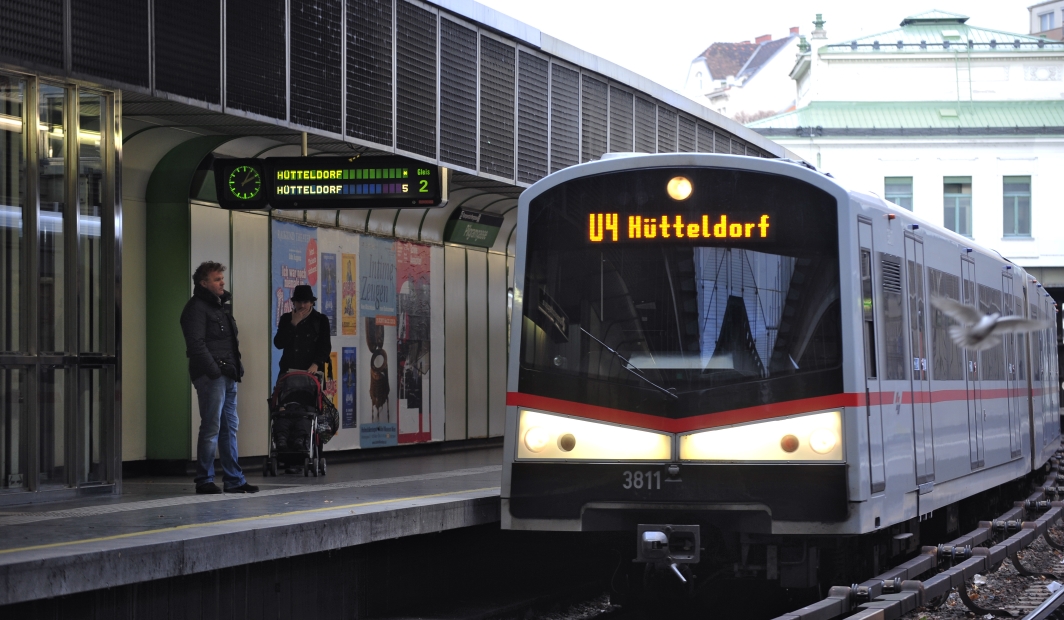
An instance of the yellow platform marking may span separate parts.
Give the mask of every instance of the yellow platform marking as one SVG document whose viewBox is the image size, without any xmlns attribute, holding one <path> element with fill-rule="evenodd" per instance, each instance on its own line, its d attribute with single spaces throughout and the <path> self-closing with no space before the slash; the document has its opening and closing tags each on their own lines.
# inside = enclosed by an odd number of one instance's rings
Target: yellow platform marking
<svg viewBox="0 0 1064 620">
<path fill-rule="evenodd" d="M 498 489 L 500 487 L 488 487 L 483 488 L 424 495 L 389 499 L 303 510 L 270 514 L 216 521 L 190 524 L 123 534 L 80 540 L 53 543 L 1 550 L 0 555 L 29 551 L 115 540 L 168 532 L 204 527 L 238 523 L 280 517 L 285 517 L 341 510 L 408 501 L 412 501 L 468 493 L 474 493 Z"/>
</svg>

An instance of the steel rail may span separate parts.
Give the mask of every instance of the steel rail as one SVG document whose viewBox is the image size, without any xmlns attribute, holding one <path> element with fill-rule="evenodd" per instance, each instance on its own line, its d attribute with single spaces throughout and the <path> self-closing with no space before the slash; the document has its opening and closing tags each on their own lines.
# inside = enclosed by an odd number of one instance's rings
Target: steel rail
<svg viewBox="0 0 1064 620">
<path fill-rule="evenodd" d="M 942 601 L 956 588 L 969 609 L 979 614 L 1012 617 L 1011 613 L 1001 610 L 983 609 L 973 604 L 967 594 L 967 585 L 977 573 L 986 575 L 1008 558 L 1020 573 L 1033 574 L 1021 565 L 1016 554 L 1041 536 L 1048 538 L 1048 530 L 1064 516 L 1064 501 L 1045 501 L 1048 495 L 1058 496 L 1061 491 L 1055 484 L 1057 473 L 1056 458 L 1047 477 L 1047 481 L 1024 501 L 1015 502 L 1014 507 L 992 521 L 981 521 L 976 529 L 946 544 L 922 547 L 920 554 L 878 576 L 858 584 L 832 587 L 827 597 L 823 600 L 778 617 L 773 620 L 886 620 L 898 618 L 918 608 Z M 945 564 L 949 566 L 929 578 L 920 581 L 916 578 Z M 1016 532 L 1002 541 L 988 547 L 980 545 L 994 542 L 998 534 Z M 1036 520 L 1023 520 L 1027 512 L 1045 510 Z M 1064 604 L 1064 589 L 1060 589 L 1052 598 L 1059 601 L 1056 606 Z"/>
</svg>

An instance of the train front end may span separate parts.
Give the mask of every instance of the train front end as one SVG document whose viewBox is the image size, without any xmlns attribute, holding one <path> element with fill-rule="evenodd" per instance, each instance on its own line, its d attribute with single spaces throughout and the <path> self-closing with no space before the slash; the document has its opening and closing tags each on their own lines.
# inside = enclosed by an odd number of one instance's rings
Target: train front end
<svg viewBox="0 0 1064 620">
<path fill-rule="evenodd" d="M 843 320 L 840 300 L 839 193 L 828 179 L 794 165 L 726 156 L 656 155 L 606 160 L 561 171 L 525 191 L 520 204 L 511 337 L 502 511 L 504 529 L 639 532 L 641 551 L 679 557 L 691 550 L 697 562 L 699 528 L 755 535 L 786 531 L 785 523 L 840 523 L 848 518 L 843 376 Z"/>
</svg>

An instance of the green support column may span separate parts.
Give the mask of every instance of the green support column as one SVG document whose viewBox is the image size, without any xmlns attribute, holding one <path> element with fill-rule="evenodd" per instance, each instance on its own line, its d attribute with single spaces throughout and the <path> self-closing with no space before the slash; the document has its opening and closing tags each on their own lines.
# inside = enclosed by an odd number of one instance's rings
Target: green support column
<svg viewBox="0 0 1064 620">
<path fill-rule="evenodd" d="M 226 136 L 206 136 L 192 139 L 177 146 L 161 159 L 151 174 L 146 190 L 147 300 L 147 370 L 146 452 L 149 460 L 191 460 L 191 388 L 184 342 L 179 323 L 180 313 L 190 296 L 191 226 L 189 194 L 194 173 L 205 156 L 233 137 Z"/>
</svg>

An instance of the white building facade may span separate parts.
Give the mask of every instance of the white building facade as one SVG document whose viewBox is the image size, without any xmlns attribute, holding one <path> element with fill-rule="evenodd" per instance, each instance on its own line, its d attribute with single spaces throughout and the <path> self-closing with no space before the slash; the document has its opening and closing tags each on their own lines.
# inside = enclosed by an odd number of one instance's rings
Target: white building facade
<svg viewBox="0 0 1064 620">
<path fill-rule="evenodd" d="M 800 54 L 790 73 L 796 83 L 798 107 L 796 111 L 751 123 L 752 127 L 854 188 L 872 191 L 930 221 L 966 235 L 1030 270 L 1048 288 L 1064 288 L 1064 174 L 1064 44 L 1044 38 L 968 26 L 966 16 L 934 11 L 906 18 L 897 29 L 855 39 L 813 40 L 811 48 Z"/>
</svg>

